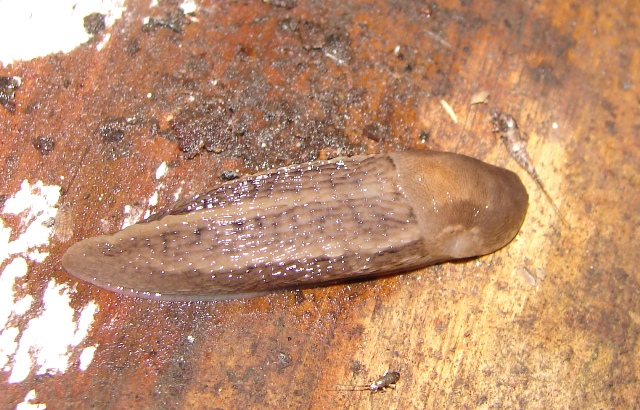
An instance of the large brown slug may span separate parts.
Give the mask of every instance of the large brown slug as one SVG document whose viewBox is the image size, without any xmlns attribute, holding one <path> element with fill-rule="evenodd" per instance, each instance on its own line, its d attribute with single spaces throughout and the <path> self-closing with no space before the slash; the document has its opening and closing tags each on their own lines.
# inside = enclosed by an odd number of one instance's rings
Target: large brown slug
<svg viewBox="0 0 640 410">
<path fill-rule="evenodd" d="M 252 297 L 283 289 L 308 287 L 408 271 L 445 261 L 487 254 L 498 250 L 513 239 L 523 222 L 528 204 L 528 195 L 518 176 L 511 172 L 463 155 L 422 150 L 319 161 L 272 170 L 227 182 L 114 234 L 94 237 L 74 244 L 63 257 L 62 265 L 72 275 L 106 289 L 130 296 L 164 300 L 213 300 Z"/>
</svg>

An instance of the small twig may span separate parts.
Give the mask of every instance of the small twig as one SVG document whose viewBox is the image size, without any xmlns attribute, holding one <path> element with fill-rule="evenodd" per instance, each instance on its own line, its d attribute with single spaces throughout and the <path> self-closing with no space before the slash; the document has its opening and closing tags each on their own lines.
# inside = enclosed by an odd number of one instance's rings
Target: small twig
<svg viewBox="0 0 640 410">
<path fill-rule="evenodd" d="M 450 116 L 454 123 L 458 124 L 458 118 L 455 112 L 452 107 L 448 104 L 448 102 L 443 99 L 440 102 L 442 106 L 446 113 Z"/>
</svg>

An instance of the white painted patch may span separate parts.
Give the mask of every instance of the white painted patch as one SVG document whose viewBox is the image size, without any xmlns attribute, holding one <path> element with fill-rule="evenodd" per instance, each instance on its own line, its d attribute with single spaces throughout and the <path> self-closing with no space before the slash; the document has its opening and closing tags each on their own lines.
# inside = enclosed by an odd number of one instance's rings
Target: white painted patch
<svg viewBox="0 0 640 410">
<path fill-rule="evenodd" d="M 16 308 L 16 302 L 13 288 L 17 280 L 25 275 L 28 269 L 25 259 L 21 258 L 16 258 L 9 263 L 3 271 L 0 277 L 0 299 L 5 303 L 0 303 L 0 328 L 4 329 L 9 320 L 9 318 Z"/>
<path fill-rule="evenodd" d="M 84 348 L 80 356 L 79 363 L 79 369 L 83 371 L 85 371 L 93 360 L 97 347 L 95 346 L 91 346 Z"/>
<path fill-rule="evenodd" d="M 138 222 L 143 218 L 146 211 L 142 208 L 134 208 L 129 205 L 125 205 L 124 210 L 124 218 L 120 229 L 123 229 Z"/>
<path fill-rule="evenodd" d="M 0 369 L 10 373 L 9 382 L 13 383 L 23 381 L 37 367 L 38 374 L 63 372 L 67 370 L 70 356 L 85 337 L 98 307 L 91 301 L 76 314 L 70 306 L 69 288 L 51 279 L 44 294 L 42 306 L 35 304 L 33 295 L 24 295 L 24 280 L 30 265 L 43 262 L 49 253 L 40 249 L 49 245 L 52 229 L 51 219 L 55 220 L 60 192 L 60 186 L 46 186 L 40 180 L 32 186 L 24 180 L 20 190 L 5 202 L 2 215 L 13 215 L 21 217 L 12 241 L 12 230 L 5 226 L 5 221 L 0 217 L 0 313 Z M 21 317 L 27 315 L 31 318 L 27 321 Z"/>
<path fill-rule="evenodd" d="M 105 34 L 101 41 L 96 45 L 96 49 L 97 51 L 101 51 L 108 43 L 111 37 L 111 33 L 106 33 L 108 34 Z"/>
<path fill-rule="evenodd" d="M 159 180 L 160 179 L 165 176 L 168 170 L 168 166 L 166 162 L 162 162 L 158 168 L 157 169 L 155 174 L 155 178 Z"/>
<path fill-rule="evenodd" d="M 158 202 L 158 193 L 157 191 L 149 198 L 148 203 L 148 205 L 151 207 L 156 206 Z"/>
<path fill-rule="evenodd" d="M 0 267 L 9 258 L 19 255 L 40 262 L 48 257 L 48 252 L 41 251 L 36 248 L 48 245 L 52 227 L 49 221 L 57 216 L 57 210 L 56 206 L 60 196 L 60 187 L 55 185 L 45 186 L 40 180 L 32 186 L 26 180 L 22 182 L 20 191 L 5 201 L 2 213 L 6 215 L 17 215 L 21 217 L 19 226 L 20 234 L 11 242 L 11 228 L 5 227 L 4 221 L 0 218 Z"/>
<path fill-rule="evenodd" d="M 149 199 L 148 202 L 148 207 L 154 207 L 157 205 L 158 201 L 158 193 L 156 190 Z M 142 218 L 143 219 L 147 219 L 150 215 L 151 217 L 151 210 L 147 209 L 144 214 Z M 163 185 L 164 184 L 160 184 L 158 188 L 160 189 Z"/>
<path fill-rule="evenodd" d="M 15 259 L 4 269 L 0 278 L 0 300 L 4 302 L 0 304 L 0 344 L 0 368 L 4 369 L 10 358 L 15 352 L 17 348 L 17 344 L 16 340 L 19 334 L 19 328 L 12 326 L 8 326 L 10 320 L 14 317 L 22 315 L 30 308 L 33 298 L 29 295 L 17 301 L 14 292 L 14 286 L 17 280 L 25 275 L 28 269 L 25 259 L 19 257 Z"/>
<path fill-rule="evenodd" d="M 29 250 L 48 243 L 52 227 L 45 222 L 50 218 L 55 218 L 57 211 L 56 205 L 60 196 L 60 187 L 55 185 L 51 186 L 46 186 L 40 181 L 31 186 L 27 180 L 23 180 L 20 191 L 6 201 L 3 210 L 4 214 L 22 215 L 20 228 L 26 228 L 22 234 L 13 241 L 8 243 L 6 248 L 9 255 L 18 254 L 23 254 Z"/>
<path fill-rule="evenodd" d="M 47 408 L 46 404 L 40 403 L 31 403 L 36 400 L 36 394 L 35 390 L 30 390 L 27 394 L 22 402 L 17 404 L 16 410 L 43 410 Z"/>
<path fill-rule="evenodd" d="M 80 312 L 80 318 L 74 322 L 75 311 L 70 305 L 69 288 L 65 285 L 59 285 L 52 279 L 48 284 L 43 297 L 43 308 L 41 314 L 29 321 L 19 340 L 18 349 L 14 357 L 13 369 L 9 378 L 9 383 L 16 383 L 25 380 L 36 366 L 36 375 L 64 373 L 68 369 L 70 357 L 74 349 L 86 336 L 89 328 L 97 309 L 97 305 L 90 301 Z M 37 352 L 34 358 L 32 352 Z"/>
<path fill-rule="evenodd" d="M 37 250 L 32 251 L 27 254 L 28 259 L 32 260 L 32 261 L 40 263 L 42 262 L 48 257 L 49 253 L 47 252 L 41 252 Z"/>
<path fill-rule="evenodd" d="M 197 6 L 195 2 L 191 0 L 186 0 L 178 7 L 182 9 L 185 14 L 193 13 L 197 10 Z"/>
<path fill-rule="evenodd" d="M 177 191 L 174 194 L 174 200 L 177 201 L 181 198 L 182 191 L 182 187 L 179 187 Z"/>
<path fill-rule="evenodd" d="M 21 316 L 27 313 L 31 307 L 34 300 L 34 299 L 31 295 L 27 295 L 22 298 L 14 302 L 13 311 L 16 316 Z M 17 258 L 20 259 L 22 258 Z"/>
<path fill-rule="evenodd" d="M 0 26 L 0 36 L 3 40 L 0 49 L 0 62 L 7 65 L 17 60 L 28 60 L 58 52 L 68 52 L 90 39 L 90 35 L 84 29 L 84 17 L 95 12 L 105 14 L 105 23 L 107 27 L 112 26 L 115 21 L 120 18 L 125 10 L 123 0 L 0 0 L 0 15 L 2 19 Z"/>
</svg>

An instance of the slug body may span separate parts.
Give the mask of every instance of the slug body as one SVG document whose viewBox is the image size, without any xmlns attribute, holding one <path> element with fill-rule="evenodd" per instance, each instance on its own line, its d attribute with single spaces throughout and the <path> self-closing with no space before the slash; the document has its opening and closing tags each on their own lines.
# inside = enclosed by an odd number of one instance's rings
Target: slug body
<svg viewBox="0 0 640 410">
<path fill-rule="evenodd" d="M 318 286 L 354 279 L 399 273 L 446 261 L 491 253 L 508 244 L 518 232 L 527 211 L 528 195 L 519 178 L 512 172 L 463 155 L 425 150 L 318 161 L 277 169 L 227 182 L 114 234 L 90 238 L 73 245 L 62 258 L 62 265 L 72 275 L 106 289 L 130 296 L 164 300 L 213 300 L 252 297 L 283 289 Z"/>
</svg>

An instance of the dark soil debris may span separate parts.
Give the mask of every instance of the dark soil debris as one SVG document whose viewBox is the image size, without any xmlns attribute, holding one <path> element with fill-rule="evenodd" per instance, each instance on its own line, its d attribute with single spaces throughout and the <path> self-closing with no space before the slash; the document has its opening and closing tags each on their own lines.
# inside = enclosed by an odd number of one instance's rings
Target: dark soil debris
<svg viewBox="0 0 640 410">
<path fill-rule="evenodd" d="M 140 45 L 137 39 L 133 39 L 128 42 L 125 47 L 125 50 L 128 55 L 133 57 L 133 56 L 137 54 L 141 49 Z"/>
<path fill-rule="evenodd" d="M 240 177 L 240 176 L 236 171 L 230 170 L 228 170 L 221 173 L 220 178 L 223 181 L 228 181 L 236 179 Z"/>
<path fill-rule="evenodd" d="M 191 110 L 181 113 L 178 118 L 172 120 L 170 124 L 179 142 L 180 149 L 184 152 L 187 158 L 192 158 L 199 154 L 202 149 L 219 154 L 225 151 L 231 142 L 233 135 L 230 124 L 230 112 L 222 105 L 215 104 L 206 106 L 201 110 Z"/>
<path fill-rule="evenodd" d="M 84 17 L 83 21 L 84 27 L 86 32 L 91 35 L 95 35 L 99 33 L 104 30 L 106 26 L 105 19 L 105 15 L 100 13 L 95 12 L 88 15 Z"/>
<path fill-rule="evenodd" d="M 13 101 L 15 97 L 15 91 L 20 87 L 21 83 L 20 77 L 15 76 L 11 77 L 0 77 L 0 104 L 13 114 L 15 111 L 15 104 Z"/>
<path fill-rule="evenodd" d="M 121 118 L 107 118 L 104 122 L 99 128 L 99 133 L 102 138 L 104 142 L 111 143 L 123 141 L 126 129 L 129 125 L 127 119 Z"/>
<path fill-rule="evenodd" d="M 99 135 L 103 138 L 103 142 L 108 143 L 117 143 L 122 141 L 130 130 L 137 127 L 149 127 L 149 132 L 152 133 L 158 127 L 156 119 L 142 119 L 135 116 L 130 117 L 107 117 L 98 128 Z"/>
<path fill-rule="evenodd" d="M 373 122 L 366 125 L 363 130 L 363 135 L 369 139 L 378 142 L 384 139 L 389 133 L 389 127 L 385 125 L 378 122 Z"/>
<path fill-rule="evenodd" d="M 182 10 L 178 8 L 169 12 L 167 12 L 163 18 L 149 18 L 148 22 L 143 25 L 143 32 L 149 32 L 154 31 L 159 28 L 166 28 L 171 30 L 178 34 L 182 34 L 184 26 L 189 23 L 189 21 Z"/>
<path fill-rule="evenodd" d="M 291 9 L 295 7 L 298 1 L 299 0 L 263 0 L 265 3 L 270 4 L 276 7 L 286 8 L 287 9 Z"/>
<path fill-rule="evenodd" d="M 33 146 L 43 155 L 47 155 L 53 151 L 55 143 L 51 137 L 47 136 L 41 136 L 33 139 L 32 142 Z"/>
</svg>

